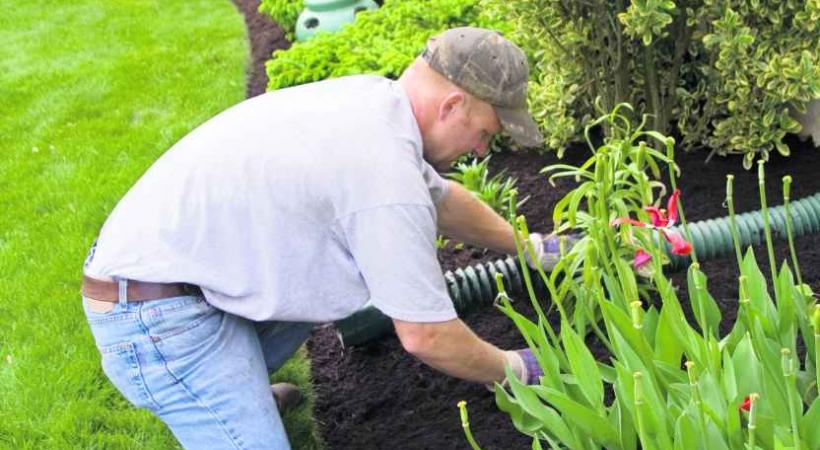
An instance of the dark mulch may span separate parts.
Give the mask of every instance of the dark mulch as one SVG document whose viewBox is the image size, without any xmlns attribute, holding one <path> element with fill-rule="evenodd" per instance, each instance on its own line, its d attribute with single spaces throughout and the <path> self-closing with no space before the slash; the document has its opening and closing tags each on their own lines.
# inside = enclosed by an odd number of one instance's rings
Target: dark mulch
<svg viewBox="0 0 820 450">
<path fill-rule="evenodd" d="M 265 92 L 268 81 L 264 66 L 265 62 L 270 59 L 273 51 L 277 49 L 286 49 L 290 48 L 290 43 L 285 37 L 284 32 L 280 26 L 272 21 L 269 17 L 258 12 L 259 0 L 233 0 L 234 4 L 242 13 L 247 27 L 251 53 L 248 70 L 246 94 L 248 98 L 256 96 Z"/>
<path fill-rule="evenodd" d="M 530 441 L 514 429 L 508 417 L 497 409 L 492 395 L 482 387 L 445 376 L 428 368 L 404 352 L 396 338 L 392 337 L 358 348 L 342 349 L 332 327 L 314 333 L 308 343 L 317 398 L 315 414 L 330 449 L 425 449 L 470 448 L 464 438 L 456 405 L 461 399 L 468 402 L 472 428 L 477 440 L 485 450 L 530 448 Z M 687 218 L 694 221 L 727 215 L 724 205 L 726 173 L 735 173 L 736 208 L 739 213 L 760 208 L 756 172 L 743 171 L 739 157 L 713 158 L 709 164 L 704 163 L 706 152 L 694 152 L 678 156 L 683 173 L 680 183 Z M 508 175 L 517 177 L 519 191 L 531 198 L 521 210 L 533 230 L 550 231 L 552 206 L 572 187 L 570 182 L 560 181 L 557 187 L 549 187 L 539 169 L 558 160 L 553 156 L 506 152 L 494 155 L 490 165 L 495 172 L 505 167 Z M 767 166 L 769 205 L 782 204 L 780 178 L 789 173 L 794 179 L 792 200 L 820 191 L 820 153 L 808 145 L 791 139 L 793 154 L 789 159 L 774 155 Z M 248 19 L 254 64 L 249 79 L 249 97 L 263 92 L 266 81 L 263 65 L 273 48 L 288 48 L 279 28 L 256 14 L 256 1 L 235 0 Z M 738 271 L 733 257 L 704 262 L 702 268 L 709 278 L 710 291 L 724 312 L 723 332 L 735 321 Z M 503 348 L 516 348 L 525 345 L 513 324 L 498 311 L 488 308 L 464 319 L 483 338 Z M 798 249 L 804 281 L 820 292 L 820 235 L 800 238 Z M 497 254 L 468 248 L 460 251 L 449 249 L 440 253 L 441 266 L 447 270 L 501 257 Z M 686 302 L 685 272 L 671 276 L 680 289 L 679 296 Z M 770 273 L 765 248 L 755 249 L 764 274 Z M 576 164 L 589 154 L 582 149 L 567 155 L 566 160 Z M 787 257 L 787 245 L 781 241 L 776 246 L 778 262 Z M 527 299 L 522 297 L 518 303 L 521 312 L 531 313 Z M 596 356 L 605 353 L 599 348 L 594 348 Z"/>
</svg>

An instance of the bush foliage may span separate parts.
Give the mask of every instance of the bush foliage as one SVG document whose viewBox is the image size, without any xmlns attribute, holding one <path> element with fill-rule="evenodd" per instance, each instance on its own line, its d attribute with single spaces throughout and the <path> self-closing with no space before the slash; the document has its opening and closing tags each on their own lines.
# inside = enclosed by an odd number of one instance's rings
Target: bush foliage
<svg viewBox="0 0 820 450">
<path fill-rule="evenodd" d="M 564 0 L 483 0 L 487 15 L 503 17 L 515 24 L 512 39 L 524 45 L 533 58 L 536 69 L 531 89 L 531 105 L 547 137 L 546 147 L 559 150 L 570 142 L 581 140 L 580 124 L 624 101 L 639 106 L 637 113 L 653 114 L 652 128 L 666 134 L 675 122 L 687 148 L 706 146 L 720 154 L 745 153 L 744 165 L 748 168 L 757 156 L 765 160 L 772 149 L 788 155 L 788 149 L 782 140 L 785 133 L 799 131 L 799 124 L 790 117 L 791 110 L 803 111 L 807 102 L 820 96 L 820 0 L 797 1 L 755 0 L 652 0 L 571 2 Z"/>
<path fill-rule="evenodd" d="M 386 0 L 378 10 L 359 13 L 354 24 L 345 26 L 336 33 L 320 33 L 308 42 L 295 44 L 287 51 L 276 51 L 272 60 L 266 64 L 270 90 L 336 77 L 354 74 L 373 73 L 395 78 L 403 71 L 422 50 L 428 37 L 452 27 L 471 25 L 497 29 L 504 26 L 502 22 L 490 19 L 481 14 L 478 0 L 438 0 L 400 1 Z M 265 0 L 270 5 L 288 2 Z M 265 9 L 275 17 L 271 10 Z"/>
<path fill-rule="evenodd" d="M 300 13 L 304 8 L 303 0 L 261 0 L 259 7 L 259 12 L 268 15 L 284 30 L 286 37 L 289 41 L 294 42 L 296 21 Z"/>
</svg>

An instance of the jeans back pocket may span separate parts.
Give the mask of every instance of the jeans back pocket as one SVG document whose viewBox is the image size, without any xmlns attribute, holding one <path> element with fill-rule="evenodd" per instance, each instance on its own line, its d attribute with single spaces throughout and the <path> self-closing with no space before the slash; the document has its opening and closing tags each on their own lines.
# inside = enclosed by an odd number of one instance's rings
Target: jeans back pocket
<svg viewBox="0 0 820 450">
<path fill-rule="evenodd" d="M 151 341 L 174 376 L 181 379 L 195 365 L 194 361 L 200 356 L 208 352 L 210 347 L 217 339 L 225 314 L 208 303 L 201 297 L 180 297 L 177 302 L 172 302 L 143 310 L 142 315 L 143 321 L 147 326 Z"/>
<path fill-rule="evenodd" d="M 156 411 L 159 407 L 147 387 L 145 381 L 135 345 L 130 341 L 100 348 L 102 367 L 104 372 L 109 379 L 128 401 L 138 407 Z"/>
</svg>

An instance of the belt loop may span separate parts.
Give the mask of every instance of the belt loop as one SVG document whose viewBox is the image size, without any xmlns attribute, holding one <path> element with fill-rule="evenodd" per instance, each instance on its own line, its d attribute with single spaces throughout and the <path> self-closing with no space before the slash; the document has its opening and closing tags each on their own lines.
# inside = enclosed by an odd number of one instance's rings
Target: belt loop
<svg viewBox="0 0 820 450">
<path fill-rule="evenodd" d="M 119 291 L 118 296 L 119 304 L 124 307 L 127 305 L 127 298 L 128 278 L 123 278 L 121 279 L 117 278 L 118 285 Z"/>
</svg>

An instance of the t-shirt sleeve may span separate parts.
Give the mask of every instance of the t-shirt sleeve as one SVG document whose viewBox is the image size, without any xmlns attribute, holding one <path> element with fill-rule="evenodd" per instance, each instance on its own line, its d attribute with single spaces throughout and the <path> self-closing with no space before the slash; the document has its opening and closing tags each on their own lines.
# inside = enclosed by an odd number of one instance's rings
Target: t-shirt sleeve
<svg viewBox="0 0 820 450">
<path fill-rule="evenodd" d="M 443 199 L 446 194 L 449 185 L 447 181 L 441 177 L 433 167 L 425 161 L 422 161 L 422 174 L 431 196 L 434 203 L 437 204 Z"/>
<path fill-rule="evenodd" d="M 440 266 L 436 257 L 435 239 L 436 235 L 435 214 L 431 206 L 396 204 L 370 208 L 349 214 L 337 220 L 338 229 L 344 239 L 369 291 L 371 304 L 389 317 L 410 322 L 438 322 L 452 320 L 458 316 L 448 295 Z"/>
</svg>

